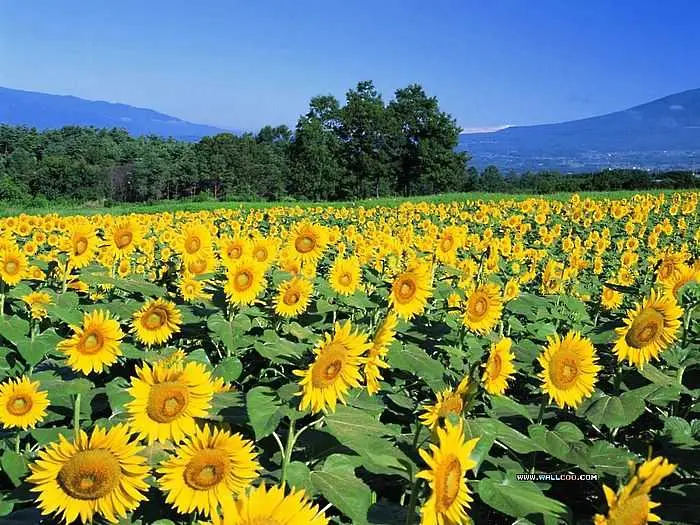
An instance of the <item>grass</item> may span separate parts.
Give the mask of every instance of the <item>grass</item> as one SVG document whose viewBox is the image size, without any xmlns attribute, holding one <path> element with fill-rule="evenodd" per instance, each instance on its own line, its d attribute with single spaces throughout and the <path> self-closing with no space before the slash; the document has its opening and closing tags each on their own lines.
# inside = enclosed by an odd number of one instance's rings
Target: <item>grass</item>
<svg viewBox="0 0 700 525">
<path fill-rule="evenodd" d="M 368 199 L 355 201 L 317 202 L 209 201 L 200 202 L 188 201 L 164 201 L 154 204 L 132 204 L 126 203 L 108 207 L 91 205 L 65 204 L 56 203 L 41 207 L 15 205 L 0 202 L 0 217 L 17 215 L 22 213 L 36 215 L 55 213 L 65 216 L 76 215 L 147 213 L 225 209 L 262 209 L 279 206 L 286 207 L 302 207 L 329 206 L 334 207 L 357 206 L 372 207 L 376 206 L 394 207 L 406 202 L 414 202 L 445 203 L 454 201 L 475 200 L 495 201 L 500 200 L 524 200 L 530 198 L 543 198 L 562 201 L 568 200 L 573 194 L 566 192 L 555 193 L 546 195 L 494 193 L 476 192 L 472 193 L 453 193 L 425 196 Z M 626 199 L 640 193 L 669 194 L 693 190 L 650 190 L 640 191 L 578 192 L 582 198 L 601 199 Z"/>
</svg>

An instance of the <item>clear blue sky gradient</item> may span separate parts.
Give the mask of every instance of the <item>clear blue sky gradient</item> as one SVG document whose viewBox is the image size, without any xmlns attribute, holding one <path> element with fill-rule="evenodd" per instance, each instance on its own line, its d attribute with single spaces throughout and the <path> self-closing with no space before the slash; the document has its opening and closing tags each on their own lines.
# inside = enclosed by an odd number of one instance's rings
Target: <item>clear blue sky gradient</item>
<svg viewBox="0 0 700 525">
<path fill-rule="evenodd" d="M 396 89 L 417 81 L 465 128 L 554 122 L 607 113 L 679 91 L 700 87 L 700 30 L 700 0 L 509 0 L 477 1 L 407 0 L 188 1 L 137 0 L 103 1 L 5 0 L 0 11 L 0 86 L 120 102 L 154 109 L 192 121 L 240 129 L 255 129 L 266 124 L 295 124 L 298 115 L 306 111 L 311 96 L 330 93 L 340 98 L 360 80 L 372 79 L 387 100 Z"/>
</svg>

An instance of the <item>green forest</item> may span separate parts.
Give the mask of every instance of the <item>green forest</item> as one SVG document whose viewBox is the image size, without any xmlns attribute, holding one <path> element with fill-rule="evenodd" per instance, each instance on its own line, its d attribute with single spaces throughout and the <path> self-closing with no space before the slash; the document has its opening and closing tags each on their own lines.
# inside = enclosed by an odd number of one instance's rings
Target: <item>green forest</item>
<svg viewBox="0 0 700 525">
<path fill-rule="evenodd" d="M 0 201 L 24 204 L 65 201 L 144 202 L 179 199 L 210 200 L 352 200 L 373 197 L 424 195 L 463 191 L 550 193 L 564 191 L 644 190 L 654 188 L 687 188 L 700 186 L 700 180 L 689 172 L 655 173 L 639 170 L 608 170 L 598 173 L 575 175 L 549 173 L 503 174 L 493 165 L 480 172 L 469 165 L 469 154 L 456 151 L 460 130 L 452 116 L 440 109 L 437 98 L 428 96 L 420 85 L 414 84 L 396 91 L 392 100 L 385 102 L 371 81 L 365 81 L 348 91 L 343 104 L 333 96 L 319 96 L 311 99 L 307 113 L 301 116 L 293 130 L 286 126 L 266 126 L 257 133 L 223 133 L 194 143 L 152 136 L 132 137 L 123 130 L 68 126 L 58 130 L 38 131 L 32 128 L 0 125 Z"/>
</svg>

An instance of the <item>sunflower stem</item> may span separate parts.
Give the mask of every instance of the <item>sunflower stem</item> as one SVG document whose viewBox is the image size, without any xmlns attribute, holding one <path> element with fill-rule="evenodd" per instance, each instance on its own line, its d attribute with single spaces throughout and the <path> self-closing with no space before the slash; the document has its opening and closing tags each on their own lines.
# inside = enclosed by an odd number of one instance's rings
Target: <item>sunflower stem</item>
<svg viewBox="0 0 700 525">
<path fill-rule="evenodd" d="M 19 456 L 20 452 L 20 432 L 18 431 L 16 435 L 15 446 L 15 451 Z"/>
<path fill-rule="evenodd" d="M 292 453 L 298 434 L 295 433 L 295 414 L 290 414 L 290 424 L 287 437 L 287 441 L 282 460 L 280 483 L 281 487 L 284 489 L 286 483 L 287 471 L 288 466 L 291 460 Z"/>
<path fill-rule="evenodd" d="M 74 406 L 74 430 L 75 440 L 78 441 L 80 437 L 80 419 L 81 399 L 81 395 L 79 392 L 76 396 Z"/>
<path fill-rule="evenodd" d="M 0 318 L 4 318 L 4 312 L 5 292 L 5 285 L 4 281 L 0 278 Z"/>
<path fill-rule="evenodd" d="M 413 518 L 417 501 L 417 498 L 420 486 L 421 478 L 416 478 L 412 486 L 411 490 L 411 494 L 408 505 L 407 510 L 405 525 L 411 525 L 413 522 Z"/>
<path fill-rule="evenodd" d="M 537 425 L 541 425 L 543 420 L 545 409 L 547 405 L 548 399 L 547 395 L 543 395 L 542 398 L 537 419 Z M 532 452 L 531 459 L 531 464 L 530 473 L 534 473 L 536 464 L 537 456 L 537 451 Z"/>
</svg>

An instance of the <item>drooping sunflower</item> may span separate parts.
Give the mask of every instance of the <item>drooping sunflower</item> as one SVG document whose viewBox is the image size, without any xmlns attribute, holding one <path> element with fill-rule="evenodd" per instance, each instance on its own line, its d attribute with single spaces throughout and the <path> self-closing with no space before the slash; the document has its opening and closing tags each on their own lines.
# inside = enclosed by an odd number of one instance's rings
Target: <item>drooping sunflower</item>
<svg viewBox="0 0 700 525">
<path fill-rule="evenodd" d="M 132 332 L 135 336 L 137 340 L 146 345 L 151 346 L 167 342 L 174 334 L 180 331 L 180 326 L 182 322 L 182 316 L 175 304 L 165 299 L 160 298 L 150 300 L 136 312 L 134 314 L 132 320 Z"/>
<path fill-rule="evenodd" d="M 361 374 L 359 368 L 364 362 L 363 354 L 372 347 L 367 340 L 367 335 L 360 332 L 352 332 L 351 321 L 347 321 L 341 326 L 339 322 L 334 324 L 334 335 L 324 334 L 324 339 L 317 344 L 314 350 L 315 360 L 306 370 L 295 370 L 294 373 L 302 378 L 299 383 L 303 390 L 298 394 L 303 396 L 299 406 L 302 411 L 309 407 L 312 413 L 334 411 L 338 401 L 345 403 L 345 396 L 351 387 L 360 387 Z"/>
<path fill-rule="evenodd" d="M 667 294 L 677 299 L 680 299 L 679 292 L 685 285 L 692 283 L 700 283 L 700 265 L 697 264 L 693 266 L 682 264 L 678 266 L 678 271 L 674 273 L 672 277 L 663 282 L 664 289 Z"/>
<path fill-rule="evenodd" d="M 368 394 L 372 395 L 379 391 L 379 380 L 382 379 L 381 368 L 390 368 L 385 359 L 389 346 L 393 340 L 395 335 L 398 322 L 398 318 L 395 312 L 390 310 L 382 323 L 376 330 L 370 350 L 369 349 L 367 360 L 364 365 L 363 370 Z"/>
<path fill-rule="evenodd" d="M 583 399 L 591 395 L 597 379 L 597 374 L 600 369 L 596 362 L 597 358 L 592 342 L 575 331 L 571 331 L 562 339 L 557 334 L 548 338 L 548 344 L 537 360 L 544 369 L 539 375 L 543 382 L 542 390 L 549 395 L 549 399 L 555 401 L 559 407 L 563 408 L 567 405 L 575 409 L 579 406 Z"/>
<path fill-rule="evenodd" d="M 323 512 L 307 498 L 304 491 L 292 489 L 285 497 L 283 488 L 276 486 L 267 489 L 264 483 L 242 495 L 234 503 L 232 499 L 223 506 L 223 519 L 216 515 L 212 516 L 212 524 L 217 525 L 260 525 L 264 524 L 285 525 L 326 525 L 330 522 Z"/>
<path fill-rule="evenodd" d="M 436 400 L 434 404 L 423 406 L 424 413 L 419 416 L 422 424 L 434 430 L 440 426 L 446 419 L 450 415 L 461 416 L 464 409 L 465 404 L 470 387 L 469 377 L 465 376 L 460 382 L 456 389 L 449 388 L 436 394 Z"/>
<path fill-rule="evenodd" d="M 126 405 L 131 426 L 141 439 L 147 439 L 149 443 L 168 440 L 177 442 L 194 433 L 196 427 L 195 418 L 205 417 L 210 407 L 214 392 L 214 386 L 210 374 L 201 363 L 190 362 L 185 364 L 181 359 L 157 362 L 153 365 L 144 364 L 136 369 L 136 376 L 131 378 L 131 385 L 128 391 L 133 399 Z"/>
<path fill-rule="evenodd" d="M 322 256 L 328 244 L 328 237 L 326 229 L 322 226 L 305 221 L 294 224 L 290 232 L 288 242 L 289 254 L 303 264 L 310 264 L 314 265 Z"/>
<path fill-rule="evenodd" d="M 607 504 L 609 508 L 607 515 L 595 514 L 594 519 L 594 525 L 639 525 L 661 521 L 660 517 L 651 511 L 661 505 L 650 500 L 650 491 L 666 477 L 672 474 L 675 469 L 676 465 L 670 464 L 666 458 L 657 457 L 643 463 L 632 476 L 629 482 L 620 488 L 617 493 L 608 486 L 602 485 Z"/>
<path fill-rule="evenodd" d="M 347 258 L 339 256 L 334 262 L 330 270 L 329 281 L 331 288 L 337 293 L 343 295 L 352 295 L 359 288 L 361 277 L 361 269 L 359 261 L 356 257 Z"/>
<path fill-rule="evenodd" d="M 47 314 L 46 306 L 51 305 L 51 297 L 47 292 L 35 291 L 21 297 L 30 311 L 32 319 L 43 319 Z"/>
<path fill-rule="evenodd" d="M 394 311 L 401 317 L 405 319 L 409 319 L 423 311 L 426 305 L 431 292 L 431 271 L 427 264 L 416 261 L 408 267 L 406 271 L 402 273 L 394 280 L 389 297 L 389 301 Z"/>
<path fill-rule="evenodd" d="M 487 362 L 483 365 L 485 369 L 482 378 L 485 389 L 489 394 L 498 395 L 503 395 L 508 387 L 508 382 L 516 370 L 513 364 L 514 354 L 511 352 L 512 342 L 511 338 L 506 337 L 495 344 L 491 345 L 490 353 Z"/>
<path fill-rule="evenodd" d="M 197 222 L 192 222 L 182 226 L 182 230 L 175 243 L 174 247 L 181 256 L 183 260 L 186 264 L 192 260 L 199 259 L 210 254 L 211 250 L 211 233 L 205 225 Z"/>
<path fill-rule="evenodd" d="M 619 337 L 616 342 L 614 348 L 619 361 L 626 359 L 630 364 L 641 368 L 652 359 L 658 358 L 659 354 L 669 346 L 677 339 L 683 313 L 673 296 L 657 294 L 656 290 L 652 290 L 651 295 L 629 312 L 624 327 L 617 328 L 616 332 Z"/>
<path fill-rule="evenodd" d="M 604 286 L 600 302 L 602 307 L 610 311 L 614 310 L 622 304 L 623 300 L 623 294 L 606 286 Z"/>
<path fill-rule="evenodd" d="M 121 354 L 120 342 L 124 335 L 117 320 L 110 317 L 110 313 L 105 310 L 96 310 L 84 314 L 82 326 L 71 326 L 74 332 L 73 336 L 58 343 L 58 349 L 64 353 L 68 360 L 68 364 L 73 370 L 88 374 L 93 371 L 101 374 L 105 367 L 115 363 Z"/>
<path fill-rule="evenodd" d="M 119 424 L 108 430 L 95 426 L 89 438 L 82 429 L 77 440 L 69 442 L 63 435 L 59 435 L 59 441 L 38 452 L 38 460 L 30 466 L 31 474 L 26 480 L 34 485 L 30 490 L 38 493 L 38 506 L 43 515 L 58 514 L 69 524 L 79 518 L 84 523 L 91 523 L 96 515 L 100 515 L 110 522 L 115 523 L 129 512 L 137 508 L 140 502 L 147 499 L 144 493 L 149 489 L 145 480 L 149 470 L 143 450 L 136 442 L 130 442 L 131 434 L 127 425 Z"/>
<path fill-rule="evenodd" d="M 26 256 L 14 243 L 8 243 L 0 253 L 0 280 L 4 281 L 7 285 L 13 286 L 17 284 L 26 277 L 29 266 Z"/>
<path fill-rule="evenodd" d="M 166 503 L 173 505 L 178 512 L 185 514 L 197 511 L 206 516 L 216 515 L 227 500 L 242 493 L 259 475 L 260 466 L 256 459 L 253 442 L 246 440 L 239 434 L 234 434 L 205 425 L 203 429 L 195 429 L 191 436 L 175 449 L 174 455 L 162 463 L 157 471 L 161 476 L 157 484 L 166 495 Z"/>
<path fill-rule="evenodd" d="M 494 283 L 487 283 L 478 287 L 470 294 L 465 303 L 465 308 L 463 316 L 463 323 L 472 331 L 480 334 L 484 334 L 491 330 L 498 322 L 501 316 L 503 305 L 498 285 Z"/>
<path fill-rule="evenodd" d="M 49 405 L 47 392 L 39 390 L 41 384 L 37 381 L 33 383 L 27 376 L 12 380 L 0 385 L 0 422 L 4 428 L 18 427 L 24 430 L 35 427 L 46 415 L 46 409 Z"/>
<path fill-rule="evenodd" d="M 142 230 L 139 224 L 136 220 L 129 218 L 124 218 L 115 222 L 109 230 L 106 239 L 113 254 L 120 258 L 130 255 L 136 248 L 142 237 Z"/>
<path fill-rule="evenodd" d="M 247 305 L 253 303 L 258 295 L 265 289 L 265 266 L 257 262 L 250 258 L 245 257 L 230 266 L 227 275 L 227 279 L 224 290 L 230 303 L 241 305 Z"/>
<path fill-rule="evenodd" d="M 313 286 L 311 282 L 304 278 L 300 277 L 297 277 L 281 283 L 279 286 L 277 295 L 275 299 L 275 312 L 279 315 L 286 317 L 294 317 L 304 312 L 308 306 L 313 290 Z"/>
<path fill-rule="evenodd" d="M 456 525 L 470 522 L 466 512 L 472 499 L 465 477 L 466 472 L 476 466 L 476 462 L 470 457 L 480 438 L 475 438 L 465 441 L 462 420 L 455 426 L 447 419 L 445 429 L 438 427 L 437 434 L 439 441 L 439 446 L 431 445 L 432 456 L 424 449 L 419 450 L 421 457 L 427 464 L 429 468 L 418 473 L 417 477 L 427 480 L 432 493 L 421 509 L 421 525 Z"/>
</svg>

